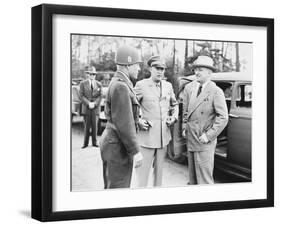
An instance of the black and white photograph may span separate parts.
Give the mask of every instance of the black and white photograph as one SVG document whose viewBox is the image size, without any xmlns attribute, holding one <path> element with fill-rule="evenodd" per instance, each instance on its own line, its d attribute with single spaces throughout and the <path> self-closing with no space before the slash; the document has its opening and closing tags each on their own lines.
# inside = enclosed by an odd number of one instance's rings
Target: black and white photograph
<svg viewBox="0 0 281 226">
<path fill-rule="evenodd" d="M 74 34 L 70 34 L 71 61 L 71 148 L 71 192 L 93 191 L 108 189 L 145 189 L 207 185 L 212 186 L 225 183 L 252 183 L 252 96 L 258 91 L 252 88 L 253 64 L 253 43 L 242 41 L 190 39 L 137 37 L 91 34 Z"/>
<path fill-rule="evenodd" d="M 121 226 L 159 225 L 163 226 L 184 225 L 207 226 L 267 225 L 280 219 L 281 201 L 281 165 L 278 161 L 281 157 L 281 107 L 280 103 L 281 65 L 281 16 L 278 1 L 259 1 L 257 5 L 250 1 L 240 0 L 228 2 L 222 0 L 202 1 L 173 0 L 169 1 L 88 0 L 84 1 L 71 0 L 25 1 L 3 1 L 1 16 L 1 143 L 1 225 L 37 226 L 44 222 L 62 226 L 78 225 Z"/>
<path fill-rule="evenodd" d="M 130 216 L 263 207 L 273 205 L 273 91 L 273 20 L 266 18 L 253 18 L 154 11 L 73 6 L 41 5 L 33 8 L 33 82 L 33 111 L 32 192 L 32 217 L 42 221 Z"/>
</svg>

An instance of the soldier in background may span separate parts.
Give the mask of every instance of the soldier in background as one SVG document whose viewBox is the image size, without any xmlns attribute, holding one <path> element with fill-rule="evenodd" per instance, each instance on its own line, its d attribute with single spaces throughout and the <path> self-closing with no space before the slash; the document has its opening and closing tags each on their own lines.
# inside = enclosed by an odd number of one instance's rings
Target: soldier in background
<svg viewBox="0 0 281 226">
<path fill-rule="evenodd" d="M 105 113 L 107 120 L 106 127 L 102 135 L 100 146 L 102 160 L 103 162 L 103 171 L 104 185 L 105 189 L 112 188 L 126 188 L 130 187 L 131 180 L 134 160 L 135 162 L 135 167 L 139 167 L 142 162 L 142 155 L 139 150 L 139 146 L 137 140 L 137 127 L 139 115 L 139 104 L 136 97 L 131 80 L 136 79 L 140 69 L 139 65 L 140 61 L 137 50 L 128 46 L 122 46 L 117 51 L 116 61 L 117 67 L 117 71 L 111 81 L 106 95 L 105 106 Z"/>
</svg>

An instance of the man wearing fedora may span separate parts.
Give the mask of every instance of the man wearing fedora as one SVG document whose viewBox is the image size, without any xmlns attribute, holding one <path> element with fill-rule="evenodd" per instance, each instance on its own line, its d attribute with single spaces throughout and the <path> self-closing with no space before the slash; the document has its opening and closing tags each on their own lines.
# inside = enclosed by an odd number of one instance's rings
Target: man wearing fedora
<svg viewBox="0 0 281 226">
<path fill-rule="evenodd" d="M 95 77 L 97 73 L 95 67 L 91 67 L 93 68 L 90 70 L 85 71 L 87 77 L 84 81 L 80 83 L 80 91 L 79 91 L 82 103 L 82 105 L 81 114 L 84 115 L 84 142 L 82 148 L 86 148 L 88 145 L 90 135 L 92 138 L 92 145 L 96 147 L 98 147 L 96 136 L 97 136 L 97 121 L 99 113 L 100 103 L 101 101 L 102 87 L 101 83 L 95 80 Z"/>
<path fill-rule="evenodd" d="M 143 158 L 143 164 L 136 170 L 138 185 L 140 187 L 147 187 L 150 171 L 153 165 L 154 171 L 154 186 L 162 186 L 162 170 L 167 146 L 171 139 L 170 126 L 177 120 L 178 114 L 178 106 L 171 83 L 163 80 L 166 66 L 164 60 L 157 56 L 152 56 L 147 62 L 151 74 L 150 78 L 144 79 L 136 83 L 135 90 L 140 105 L 141 115 L 141 119 L 139 120 L 140 130 L 138 134 L 138 138 Z"/>
<path fill-rule="evenodd" d="M 228 121 L 228 113 L 225 99 L 223 91 L 213 82 L 211 80 L 211 73 L 217 70 L 213 65 L 213 59 L 208 56 L 200 56 L 193 62 L 193 68 L 197 79 L 188 84 L 183 91 L 183 107 L 184 123 L 182 127 L 183 129 L 183 136 L 186 137 L 188 154 L 189 184 L 213 184 L 214 182 L 213 175 L 215 150 L 218 136 L 226 126 Z"/>
</svg>

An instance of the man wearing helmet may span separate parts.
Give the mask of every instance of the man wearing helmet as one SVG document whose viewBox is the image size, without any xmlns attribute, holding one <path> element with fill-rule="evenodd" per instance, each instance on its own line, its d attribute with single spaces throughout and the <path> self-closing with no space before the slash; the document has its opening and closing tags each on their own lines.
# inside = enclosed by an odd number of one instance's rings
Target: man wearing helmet
<svg viewBox="0 0 281 226">
<path fill-rule="evenodd" d="M 133 161 L 135 161 L 135 167 L 139 167 L 142 162 L 142 155 L 139 150 L 139 146 L 137 140 L 137 127 L 139 116 L 139 104 L 136 97 L 131 80 L 136 79 L 140 69 L 139 64 L 140 62 L 139 55 L 136 49 L 128 46 L 122 46 L 117 51 L 116 61 L 117 67 L 117 71 L 111 81 L 106 95 L 105 108 L 105 113 L 107 120 L 107 124 L 102 136 L 100 145 L 101 155 L 103 163 L 103 171 L 104 185 L 105 189 L 112 188 L 125 188 L 130 187 L 133 165 Z"/>
</svg>

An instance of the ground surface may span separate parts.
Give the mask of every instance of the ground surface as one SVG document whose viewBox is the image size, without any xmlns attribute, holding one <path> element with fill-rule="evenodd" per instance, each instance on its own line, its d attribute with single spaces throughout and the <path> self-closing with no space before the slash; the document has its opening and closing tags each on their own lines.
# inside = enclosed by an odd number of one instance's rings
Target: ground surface
<svg viewBox="0 0 281 226">
<path fill-rule="evenodd" d="M 83 142 L 83 128 L 82 119 L 75 118 L 72 128 L 72 191 L 90 191 L 103 189 L 102 164 L 99 148 L 91 146 L 89 146 L 85 149 L 81 149 Z M 163 171 L 163 187 L 180 186 L 186 186 L 188 181 L 188 170 L 187 165 L 179 164 L 167 158 L 165 160 Z M 134 175 L 132 181 L 132 185 L 133 187 L 136 181 Z M 216 178 L 216 183 L 222 182 L 222 179 Z M 151 174 L 149 184 L 151 187 L 152 181 L 152 176 Z M 96 137 L 99 141 L 100 136 Z"/>
</svg>

